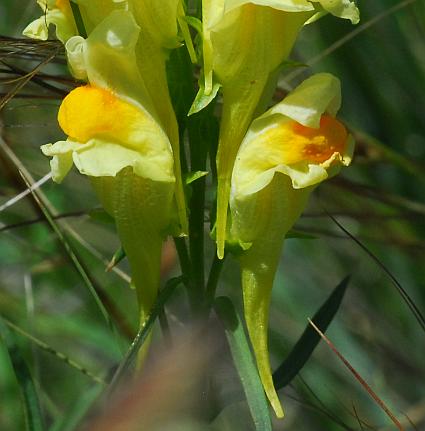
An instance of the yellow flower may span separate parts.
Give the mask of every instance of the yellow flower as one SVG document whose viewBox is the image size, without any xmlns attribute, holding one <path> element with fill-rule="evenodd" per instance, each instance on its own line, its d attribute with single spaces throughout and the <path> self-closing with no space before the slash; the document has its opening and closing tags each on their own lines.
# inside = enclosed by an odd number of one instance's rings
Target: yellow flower
<svg viewBox="0 0 425 431">
<path fill-rule="evenodd" d="M 43 154 L 53 157 L 51 164 L 54 180 L 61 181 L 74 163 L 81 173 L 89 176 L 105 209 L 114 217 L 120 238 L 130 263 L 133 281 L 137 291 L 140 305 L 142 322 L 154 303 L 159 285 L 161 246 L 172 219 L 172 202 L 174 189 L 173 156 L 168 137 L 149 113 L 140 105 L 129 99 L 124 99 L 108 90 L 90 86 L 84 86 L 73 90 L 64 100 L 60 108 L 58 118 L 60 126 L 68 136 L 68 140 L 42 146 Z"/>
<path fill-rule="evenodd" d="M 24 29 L 23 34 L 28 37 L 41 40 L 47 40 L 48 36 L 48 26 L 51 24 L 55 26 L 58 39 L 64 43 L 71 37 L 77 34 L 77 30 L 71 8 L 68 0 L 36 0 L 43 12 L 42 16 L 31 23 Z"/>
<path fill-rule="evenodd" d="M 350 165 L 353 149 L 353 140 L 343 125 L 335 117 L 340 105 L 340 84 L 336 77 L 322 73 L 307 79 L 281 102 L 253 121 L 239 149 L 233 169 L 230 200 L 231 216 L 231 237 L 246 250 L 240 257 L 245 316 L 248 330 L 256 358 L 261 379 L 266 393 L 278 417 L 283 417 L 283 411 L 273 385 L 268 355 L 267 336 L 269 302 L 274 278 L 285 236 L 300 216 L 313 189 L 322 181 L 338 172 L 341 167 Z"/>
<path fill-rule="evenodd" d="M 174 182 L 172 150 L 168 138 L 157 123 L 148 112 L 134 102 L 121 99 L 110 91 L 91 86 L 84 86 L 73 90 L 63 101 L 59 111 L 58 120 L 62 130 L 69 136 L 68 140 L 42 146 L 43 153 L 49 156 L 53 156 L 52 165 L 53 178 L 57 181 L 61 181 L 74 163 L 81 173 L 87 175 L 95 177 L 106 176 L 114 176 L 124 168 L 131 166 L 136 175 L 156 181 Z"/>
<path fill-rule="evenodd" d="M 163 127 L 139 69 L 136 48 L 139 42 L 140 29 L 129 11 L 115 10 L 91 31 L 87 39 L 76 36 L 66 42 L 71 66 L 86 76 L 90 84 L 75 89 L 63 100 L 57 120 L 69 139 L 43 146 L 41 151 L 52 158 L 51 164 L 54 180 L 61 181 L 74 164 L 81 173 L 89 176 L 104 208 L 114 217 L 119 236 L 130 263 L 133 281 L 138 295 L 142 322 L 155 300 L 159 284 L 161 248 L 164 237 L 170 232 L 170 225 L 179 223 L 173 219 L 173 204 L 176 180 L 173 151 L 169 137 Z"/>
<path fill-rule="evenodd" d="M 205 83 L 203 91 L 206 95 L 213 94 L 218 84 L 222 86 L 223 98 L 223 109 L 217 158 L 218 183 L 217 204 L 217 223 L 216 227 L 218 256 L 223 257 L 226 232 L 227 214 L 230 186 L 230 178 L 237 151 L 255 112 L 262 112 L 271 92 L 275 86 L 280 66 L 289 55 L 298 33 L 303 25 L 328 12 L 338 17 L 349 19 L 354 23 L 358 22 L 359 14 L 354 2 L 347 0 L 203 0 L 203 47 Z"/>
<path fill-rule="evenodd" d="M 190 40 L 187 25 L 184 20 L 185 13 L 182 0 L 163 0 L 159 2 L 155 0 L 76 0 L 86 32 L 90 36 L 86 40 L 78 34 L 71 8 L 68 0 L 37 0 L 46 14 L 32 23 L 25 29 L 24 34 L 30 37 L 46 39 L 48 35 L 48 24 L 55 24 L 57 37 L 65 44 L 70 71 L 77 79 L 88 80 L 91 84 L 98 85 L 99 77 L 89 72 L 96 63 L 102 62 L 102 74 L 114 76 L 114 56 L 119 57 L 122 77 L 118 81 L 128 80 L 126 91 L 118 90 L 119 94 L 128 94 L 136 100 L 143 100 L 143 104 L 161 125 L 168 136 L 174 152 L 174 168 L 176 180 L 175 198 L 179 216 L 181 233 L 187 233 L 186 207 L 181 175 L 178 127 L 169 94 L 166 72 L 166 63 L 170 50 L 181 45 L 182 38 L 179 33 L 179 25 L 186 40 Z M 108 87 L 115 91 L 115 77 L 106 82 L 101 76 L 103 82 L 99 86 Z M 108 50 L 108 63 L 102 59 L 102 53 Z"/>
<path fill-rule="evenodd" d="M 166 64 L 170 50 L 176 48 L 182 44 L 178 33 L 179 23 L 183 29 L 183 33 L 188 32 L 187 26 L 181 17 L 184 13 L 182 0 L 133 0 L 128 2 L 135 19 L 140 28 L 140 34 L 138 44 L 136 48 L 137 62 L 140 73 L 143 78 L 145 85 L 161 124 L 169 137 L 173 150 L 175 162 L 174 166 L 176 179 L 176 201 L 182 233 L 186 234 L 188 230 L 185 199 L 181 173 L 179 136 L 178 125 L 170 97 L 167 80 Z"/>
</svg>

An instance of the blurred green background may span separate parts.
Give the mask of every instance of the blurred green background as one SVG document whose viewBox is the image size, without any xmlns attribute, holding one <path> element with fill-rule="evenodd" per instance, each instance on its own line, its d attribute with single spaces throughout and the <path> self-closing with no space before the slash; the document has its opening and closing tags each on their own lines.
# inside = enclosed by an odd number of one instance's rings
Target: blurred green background
<svg viewBox="0 0 425 431">
<path fill-rule="evenodd" d="M 270 322 L 272 364 L 277 367 L 297 340 L 312 316 L 334 287 L 348 274 L 352 277 L 344 302 L 326 334 L 408 430 L 425 429 L 424 333 L 393 284 L 378 264 L 333 222 L 328 212 L 361 241 L 399 281 L 419 309 L 425 310 L 424 268 L 425 232 L 425 5 L 424 1 L 358 0 L 362 22 L 357 26 L 327 17 L 303 29 L 291 58 L 312 67 L 288 70 L 279 83 L 284 92 L 315 71 L 328 71 L 340 77 L 343 89 L 342 116 L 357 140 L 356 155 L 353 165 L 338 177 L 320 186 L 296 229 L 312 235 L 313 239 L 288 239 L 274 290 Z M 30 196 L 0 213 L 0 315 L 65 354 L 98 376 L 106 377 L 120 359 L 135 329 L 136 309 L 134 293 L 128 286 L 128 268 L 124 261 L 116 272 L 105 273 L 105 264 L 120 245 L 112 227 L 95 209 L 98 205 L 86 179 L 73 172 L 60 187 L 49 181 L 40 188 L 56 214 L 67 216 L 58 220 L 121 332 L 112 335 L 82 279 Z M 286 409 L 286 420 L 274 423 L 274 429 L 320 431 L 348 429 L 394 430 L 385 414 L 324 343 L 320 344 L 298 378 L 280 394 Z M 64 137 L 56 124 L 56 114 L 62 95 L 30 82 L 0 113 L 2 144 L 0 151 L 0 205 L 25 189 L 25 184 L 3 148 L 7 143 L 23 166 L 37 180 L 49 172 L 48 160 L 40 153 L 39 145 Z M 31 343 L 26 336 L 16 336 L 37 384 L 47 427 L 52 430 L 72 430 L 103 387 L 89 377 Z M 213 414 L 198 414 L 197 393 L 184 414 L 177 408 L 182 399 L 171 399 L 163 417 L 182 416 L 168 428 L 164 425 L 148 429 L 186 429 L 248 430 L 252 427 L 239 382 L 218 325 L 213 319 L 211 330 L 218 333 L 213 361 L 208 361 Z M 0 430 L 8 431 L 24 429 L 19 388 L 5 346 L 0 343 Z M 20 31 L 40 12 L 31 0 L 0 0 L 0 35 L 19 37 Z M 236 261 L 227 260 L 219 292 L 231 296 L 238 305 L 241 301 Z M 167 309 L 172 334 L 179 334 L 188 318 L 182 292 Z M 65 92 L 73 84 L 60 60 L 45 67 L 42 72 L 56 77 L 55 84 Z M 38 63 L 32 56 L 16 58 L 5 52 L 3 40 L 0 60 L 28 71 Z M 164 279 L 179 273 L 172 244 L 167 245 L 163 267 Z M 1 63 L 0 93 L 6 93 L 14 84 Z M 164 383 L 159 368 L 157 385 L 180 385 L 186 374 Z M 162 338 L 155 336 L 153 357 L 160 363 Z M 202 381 L 202 367 L 194 368 L 194 378 Z M 28 219 L 35 222 L 22 226 Z"/>
</svg>

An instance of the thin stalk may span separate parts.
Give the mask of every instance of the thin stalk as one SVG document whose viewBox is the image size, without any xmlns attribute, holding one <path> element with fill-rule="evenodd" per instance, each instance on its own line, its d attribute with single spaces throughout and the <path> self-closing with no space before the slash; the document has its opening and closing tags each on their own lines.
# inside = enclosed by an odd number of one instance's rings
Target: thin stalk
<svg viewBox="0 0 425 431">
<path fill-rule="evenodd" d="M 172 348 L 173 345 L 172 340 L 170 327 L 167 315 L 164 307 L 160 312 L 158 317 L 161 329 L 164 339 L 167 348 Z"/>
<path fill-rule="evenodd" d="M 196 292 L 196 296 L 200 299 L 203 293 L 205 281 L 204 268 L 205 255 L 204 250 L 204 217 L 205 195 L 205 178 L 201 178 L 192 183 L 192 196 L 190 202 L 189 233 L 189 249 L 193 272 L 193 281 Z M 204 167 L 196 170 L 205 170 L 205 164 Z"/>
<path fill-rule="evenodd" d="M 208 309 L 211 309 L 216 294 L 217 286 L 218 288 L 218 283 L 224 263 L 226 256 L 226 254 L 223 259 L 218 259 L 217 253 L 215 253 L 213 262 L 211 266 L 206 288 L 206 305 Z"/>
<path fill-rule="evenodd" d="M 198 179 L 191 184 L 192 192 L 190 203 L 189 230 L 189 250 L 193 271 L 193 281 L 196 292 L 194 292 L 198 299 L 198 303 L 201 303 L 205 287 L 205 255 L 204 232 L 204 221 L 205 193 L 206 181 L 204 177 Z M 202 115 L 196 115 L 189 120 L 189 138 L 190 150 L 191 168 L 192 172 L 201 171 L 206 171 L 207 146 L 201 135 L 202 119 Z"/>
<path fill-rule="evenodd" d="M 192 264 L 189 255 L 185 239 L 181 238 L 174 237 L 174 241 L 179 260 L 180 265 L 182 273 L 184 277 L 184 283 L 187 293 L 189 301 L 190 306 L 193 314 L 195 314 L 198 302 L 197 303 L 197 298 L 193 284 L 192 268 Z"/>
</svg>

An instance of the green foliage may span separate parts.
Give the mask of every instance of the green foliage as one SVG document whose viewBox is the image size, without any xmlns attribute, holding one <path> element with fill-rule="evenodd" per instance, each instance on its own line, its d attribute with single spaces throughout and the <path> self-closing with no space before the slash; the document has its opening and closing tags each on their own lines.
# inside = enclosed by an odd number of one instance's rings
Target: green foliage
<svg viewBox="0 0 425 431">
<path fill-rule="evenodd" d="M 257 431 L 272 431 L 268 406 L 261 382 L 258 375 L 253 356 L 250 350 L 246 336 L 243 327 L 242 322 L 229 298 L 225 297 L 218 297 L 215 301 L 214 308 L 224 326 L 226 335 L 234 362 L 240 378 L 254 422 Z"/>
<path fill-rule="evenodd" d="M 51 431 L 76 431 L 90 416 L 102 416 L 98 401 L 105 394 L 104 387 L 51 352 L 62 353 L 98 376 L 108 376 L 116 382 L 133 369 L 134 357 L 161 315 L 161 330 L 152 335 L 152 356 L 145 367 L 148 374 L 162 344 L 177 344 L 186 348 L 187 359 L 196 351 L 177 336 L 198 331 L 189 324 L 194 318 L 204 322 L 209 310 L 198 311 L 188 308 L 186 294 L 196 305 L 202 285 L 210 306 L 216 293 L 230 297 L 217 302 L 225 332 L 212 316 L 201 333 L 217 333 L 217 340 L 200 336 L 201 349 L 217 345 L 220 353 L 199 380 L 199 393 L 205 394 L 200 405 L 193 401 L 186 430 L 250 430 L 253 415 L 257 429 L 298 429 L 302 430 L 381 429 L 390 422 L 323 343 L 310 325 L 300 337 L 309 316 L 323 332 L 338 310 L 338 317 L 325 333 L 397 416 L 406 430 L 424 427 L 423 330 L 372 256 L 396 279 L 419 312 L 424 309 L 425 297 L 423 286 L 424 219 L 425 105 L 425 5 L 419 0 L 357 0 L 363 19 L 357 28 L 328 16 L 302 31 L 289 61 L 282 65 L 279 86 L 273 97 L 276 103 L 303 78 L 315 72 L 332 72 L 343 81 L 343 116 L 358 144 L 353 165 L 342 176 L 322 185 L 295 228 L 287 234 L 284 256 L 274 286 L 270 320 L 270 348 L 275 380 L 287 416 L 283 422 L 272 424 L 240 320 L 241 297 L 236 262 L 229 253 L 225 262 L 214 260 L 215 251 L 205 229 L 214 225 L 216 172 L 214 164 L 221 102 L 220 94 L 206 109 L 187 117 L 196 94 L 199 69 L 192 65 L 185 46 L 172 51 L 167 63 L 168 81 L 178 121 L 181 142 L 191 145 L 190 151 L 180 151 L 191 220 L 189 239 L 176 239 L 181 269 L 173 246 L 168 244 L 162 272 L 164 288 L 147 324 L 138 332 L 138 314 L 134 291 L 129 288 L 129 267 L 121 252 L 116 254 L 116 264 L 105 274 L 109 261 L 120 246 L 111 219 L 101 209 L 85 178 L 73 173 L 60 187 L 49 183 L 0 214 L 0 314 L 24 330 L 19 336 L 2 324 L 2 346 L 0 350 L 0 391 L 2 395 L 0 430 L 11 431 L 24 428 L 20 393 L 24 393 L 29 429 L 42 429 L 42 416 Z M 0 37 L 0 104 L 3 108 L 0 115 L 0 189 L 2 204 L 27 187 L 16 166 L 30 182 L 43 176 L 50 169 L 38 146 L 64 138 L 54 120 L 61 98 L 79 83 L 68 75 L 61 46 L 54 41 L 39 43 Z M 20 37 L 19 30 L 38 14 L 34 2 L 5 0 L 0 3 L 0 36 Z M 189 24 L 200 31 L 200 1 L 189 1 Z M 329 214 L 366 247 L 362 249 L 330 219 Z M 351 272 L 350 289 L 346 290 L 346 279 L 330 293 L 329 286 Z M 176 382 L 163 371 L 170 398 Z M 46 349 L 36 347 L 34 339 L 44 341 Z M 188 287 L 186 292 L 175 287 L 181 281 Z M 224 332 L 231 349 L 223 346 Z M 174 279 L 181 270 L 187 277 Z M 183 400 L 174 400 L 177 410 Z M 9 147 L 17 158 L 10 159 Z"/>
<path fill-rule="evenodd" d="M 308 325 L 299 339 L 287 357 L 276 370 L 273 375 L 274 384 L 278 390 L 288 385 L 302 369 L 309 358 L 320 341 L 320 337 L 312 327 Z M 347 277 L 336 287 L 326 301 L 316 313 L 312 320 L 319 328 L 324 333 L 335 316 L 340 306 L 349 282 L 349 277 Z"/>
<path fill-rule="evenodd" d="M 0 334 L 2 340 L 6 345 L 15 375 L 22 393 L 25 421 L 27 431 L 43 431 L 44 427 L 43 422 L 43 418 L 41 413 L 37 390 L 29 369 L 22 354 L 21 350 L 18 346 L 15 336 L 7 327 L 0 317 Z"/>
</svg>

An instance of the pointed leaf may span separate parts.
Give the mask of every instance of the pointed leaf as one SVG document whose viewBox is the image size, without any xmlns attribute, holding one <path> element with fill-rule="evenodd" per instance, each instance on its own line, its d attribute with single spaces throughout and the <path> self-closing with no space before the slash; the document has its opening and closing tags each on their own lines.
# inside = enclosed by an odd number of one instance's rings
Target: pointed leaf
<svg viewBox="0 0 425 431">
<path fill-rule="evenodd" d="M 207 171 L 196 171 L 192 172 L 188 172 L 185 177 L 185 183 L 186 185 L 190 185 L 191 184 L 197 180 L 206 176 L 207 176 L 209 172 Z"/>
<path fill-rule="evenodd" d="M 8 328 L 0 317 L 0 337 L 3 341 L 8 351 L 11 362 L 23 396 L 24 411 L 26 427 L 27 431 L 43 431 L 44 429 L 42 416 L 36 388 L 30 372 L 20 349 L 17 344 L 15 336 Z"/>
<path fill-rule="evenodd" d="M 105 271 L 108 272 L 110 271 L 123 260 L 126 256 L 126 254 L 124 249 L 121 245 L 116 251 L 113 256 L 111 260 L 107 266 Z"/>
<path fill-rule="evenodd" d="M 83 37 L 83 38 L 87 38 L 87 33 L 82 17 L 81 12 L 78 5 L 75 3 L 71 1 L 70 4 L 72 12 L 78 31 L 79 35 Z"/>
<path fill-rule="evenodd" d="M 95 385 L 81 392 L 81 394 L 67 411 L 65 415 L 60 417 L 49 429 L 49 431 L 74 431 L 81 423 L 87 413 L 99 397 L 103 388 L 101 386 Z"/>
<path fill-rule="evenodd" d="M 287 357 L 274 373 L 273 378 L 276 389 L 280 389 L 288 385 L 303 367 L 320 341 L 320 336 L 309 324 Z M 316 313 L 313 319 L 314 323 L 319 327 L 322 332 L 325 332 L 327 328 L 335 316 L 340 306 L 351 276 L 346 276 L 341 282 L 333 291 L 326 301 Z"/>
<path fill-rule="evenodd" d="M 111 380 L 108 390 L 110 394 L 115 389 L 117 385 L 132 367 L 139 351 L 142 347 L 150 332 L 154 323 L 162 311 L 164 306 L 178 285 L 183 283 L 183 276 L 169 279 L 164 288 L 160 291 L 156 301 L 150 312 L 146 318 L 145 322 L 140 329 L 133 341 L 130 347 Z"/>
<path fill-rule="evenodd" d="M 205 86 L 204 81 L 200 78 L 199 85 L 199 90 L 188 113 L 189 116 L 201 111 L 206 107 L 214 100 L 217 95 L 220 88 L 221 88 L 221 84 L 214 81 L 212 91 L 208 94 L 205 93 Z"/>
<path fill-rule="evenodd" d="M 234 362 L 238 372 L 257 431 L 272 431 L 269 412 L 268 405 L 260 378 L 244 331 L 242 323 L 230 299 L 226 297 L 220 297 L 215 300 L 214 308 L 224 327 L 226 335 Z"/>
</svg>

